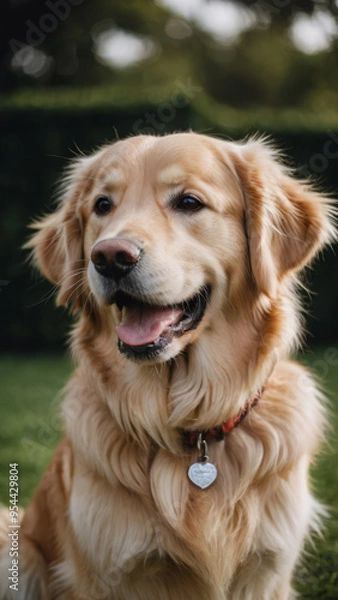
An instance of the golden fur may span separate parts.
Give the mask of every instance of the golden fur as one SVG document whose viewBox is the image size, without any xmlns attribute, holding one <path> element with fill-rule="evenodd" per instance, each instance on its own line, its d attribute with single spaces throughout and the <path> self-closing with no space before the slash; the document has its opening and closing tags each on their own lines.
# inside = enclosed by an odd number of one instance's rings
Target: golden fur
<svg viewBox="0 0 338 600">
<path fill-rule="evenodd" d="M 57 211 L 35 224 L 36 232 L 29 245 L 41 272 L 58 287 L 58 304 L 71 306 L 78 316 L 72 335 L 72 348 L 77 366 L 66 389 L 63 403 L 64 437 L 23 519 L 20 532 L 20 592 L 12 597 L 28 600 L 187 600 L 286 600 L 292 597 L 291 576 L 307 535 L 319 524 L 321 508 L 309 491 L 308 469 L 322 439 L 325 417 L 322 398 L 309 371 L 288 359 L 299 339 L 299 308 L 296 292 L 298 273 L 333 236 L 330 201 L 290 176 L 274 150 L 263 141 L 227 142 L 191 133 L 162 137 L 140 136 L 115 143 L 74 162 L 65 181 Z M 186 300 L 207 284 L 212 290 L 200 325 L 173 339 L 158 360 L 130 360 L 117 350 L 115 328 L 122 318 L 118 309 L 105 301 L 104 290 L 90 260 L 92 249 L 99 241 L 125 237 L 143 248 L 138 274 L 141 293 L 157 305 L 168 306 Z M 209 443 L 209 460 L 218 467 L 218 479 L 206 490 L 199 489 L 187 478 L 187 467 L 197 460 L 197 449 L 183 447 L 181 430 L 207 430 L 237 415 L 264 385 L 263 397 L 238 428 L 229 433 L 226 440 Z M 203 201 L 203 209 L 191 212 L 172 208 L 172 195 L 184 193 Z M 114 207 L 107 215 L 95 215 L 94 202 L 103 194 L 113 198 Z M 8 550 L 3 544 L 2 568 L 8 567 Z M 0 584 L 0 598 L 6 597 L 7 583 L 4 577 Z"/>
</svg>

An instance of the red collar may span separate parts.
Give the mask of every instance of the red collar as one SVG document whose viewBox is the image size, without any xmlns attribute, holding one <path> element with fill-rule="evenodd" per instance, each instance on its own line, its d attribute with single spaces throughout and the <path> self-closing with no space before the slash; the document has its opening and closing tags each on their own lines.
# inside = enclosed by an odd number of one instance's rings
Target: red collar
<svg viewBox="0 0 338 600">
<path fill-rule="evenodd" d="M 190 447 L 195 447 L 199 436 L 202 432 L 202 438 L 207 442 L 214 440 L 219 441 L 224 440 L 226 435 L 234 428 L 238 426 L 243 420 L 251 409 L 257 404 L 261 397 L 264 388 L 262 388 L 253 399 L 247 402 L 245 406 L 238 415 L 226 421 L 221 425 L 205 431 L 182 431 L 183 444 Z"/>
</svg>

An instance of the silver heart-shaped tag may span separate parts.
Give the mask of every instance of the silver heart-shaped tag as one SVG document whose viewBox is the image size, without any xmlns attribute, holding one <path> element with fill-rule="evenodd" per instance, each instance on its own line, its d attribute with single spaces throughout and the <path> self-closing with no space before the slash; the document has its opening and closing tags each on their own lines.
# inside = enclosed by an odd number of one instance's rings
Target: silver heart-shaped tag
<svg viewBox="0 0 338 600">
<path fill-rule="evenodd" d="M 217 475 L 217 469 L 212 463 L 206 462 L 204 463 L 195 463 L 190 466 L 188 470 L 188 476 L 191 482 L 202 489 L 209 487 L 216 479 Z"/>
</svg>

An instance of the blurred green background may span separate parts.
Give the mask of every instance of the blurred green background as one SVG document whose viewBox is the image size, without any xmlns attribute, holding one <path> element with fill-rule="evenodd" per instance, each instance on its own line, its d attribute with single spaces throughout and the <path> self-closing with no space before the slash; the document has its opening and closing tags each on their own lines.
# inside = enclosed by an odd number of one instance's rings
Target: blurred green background
<svg viewBox="0 0 338 600">
<path fill-rule="evenodd" d="M 270 135 L 284 152 L 300 177 L 309 176 L 327 192 L 338 195 L 338 119 L 337 106 L 338 84 L 338 2 L 334 0 L 308 1 L 264 0 L 231 2 L 224 0 L 131 0 L 127 2 L 119 0 L 2 0 L 0 7 L 0 173 L 1 263 L 0 268 L 1 350 L 58 350 L 64 342 L 68 324 L 66 311 L 54 309 L 51 287 L 30 271 L 22 246 L 28 235 L 28 223 L 36 216 L 51 209 L 55 184 L 69 159 L 82 152 L 86 153 L 101 144 L 130 134 L 145 133 L 163 134 L 172 131 L 189 129 L 237 139 L 259 132 Z M 338 337 L 338 272 L 335 252 L 328 252 L 308 277 L 307 285 L 316 292 L 312 298 L 304 297 L 309 311 L 308 328 L 318 343 L 333 343 Z"/>
<path fill-rule="evenodd" d="M 53 287 L 31 271 L 22 247 L 29 234 L 27 226 L 33 218 L 52 209 L 57 180 L 71 158 L 117 138 L 140 133 L 162 134 L 187 129 L 238 140 L 258 132 L 269 135 L 284 152 L 288 163 L 299 177 L 309 177 L 322 189 L 338 198 L 338 0 L 241 0 L 127 0 L 2 0 L 0 7 L 0 254 L 0 307 L 1 311 L 0 362 L 2 398 L 0 498 L 6 502 L 8 460 L 21 461 L 21 503 L 26 504 L 60 436 L 57 395 L 71 369 L 69 359 L 61 358 L 70 322 L 66 310 L 54 308 Z M 303 568 L 296 573 L 302 599 L 338 600 L 338 446 L 335 430 L 338 420 L 338 379 L 336 353 L 338 346 L 338 262 L 337 246 L 325 252 L 306 275 L 305 284 L 314 294 L 304 292 L 310 352 L 303 358 L 326 383 L 332 404 L 332 444 L 314 470 L 320 496 L 332 507 L 332 517 L 325 537 L 319 544 L 317 553 L 309 549 Z"/>
</svg>

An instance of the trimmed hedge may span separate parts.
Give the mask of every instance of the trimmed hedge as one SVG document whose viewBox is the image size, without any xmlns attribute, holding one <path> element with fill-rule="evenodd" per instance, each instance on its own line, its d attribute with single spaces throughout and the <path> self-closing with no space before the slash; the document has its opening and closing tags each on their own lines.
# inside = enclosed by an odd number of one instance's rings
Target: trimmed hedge
<svg viewBox="0 0 338 600">
<path fill-rule="evenodd" d="M 0 123 L 2 134 L 0 142 L 1 234 L 0 247 L 3 258 L 0 271 L 0 298 L 2 321 L 1 346 L 2 350 L 27 349 L 57 349 L 63 343 L 68 324 L 66 311 L 54 308 L 51 286 L 32 273 L 21 247 L 29 235 L 27 224 L 35 217 L 51 209 L 54 186 L 68 160 L 80 150 L 87 153 L 100 144 L 135 133 L 167 133 L 171 131 L 192 129 L 210 134 L 241 138 L 258 131 L 269 134 L 285 152 L 292 164 L 299 168 L 300 175 L 311 175 L 327 190 L 338 196 L 338 118 L 305 116 L 293 111 L 284 112 L 278 115 L 266 110 L 259 113 L 239 112 L 216 104 L 204 97 L 203 92 L 189 82 L 177 82 L 174 90 L 149 90 L 135 95 L 135 90 L 106 88 L 95 90 L 44 92 L 36 96 L 28 90 L 14 96 L 0 99 Z M 318 262 L 310 277 L 310 288 L 316 291 L 311 303 L 311 312 L 314 316 L 308 323 L 317 341 L 326 342 L 337 339 L 338 329 L 338 280 L 337 257 L 329 251 L 324 262 Z"/>
</svg>

